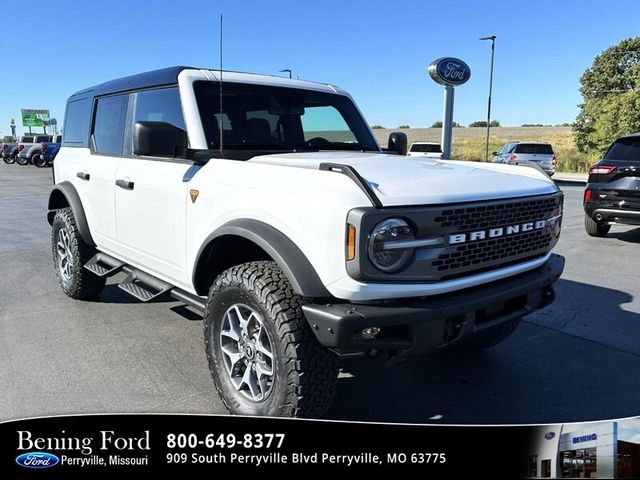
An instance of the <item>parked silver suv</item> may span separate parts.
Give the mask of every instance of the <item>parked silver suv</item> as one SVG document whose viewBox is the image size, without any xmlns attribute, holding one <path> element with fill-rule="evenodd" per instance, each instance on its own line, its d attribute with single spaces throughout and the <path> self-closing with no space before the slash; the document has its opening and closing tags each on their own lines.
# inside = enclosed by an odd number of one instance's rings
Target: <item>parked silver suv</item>
<svg viewBox="0 0 640 480">
<path fill-rule="evenodd" d="M 551 144 L 544 142 L 513 142 L 503 145 L 497 152 L 493 152 L 492 163 L 502 163 L 516 165 L 524 165 L 537 164 L 548 176 L 553 176 L 555 172 L 556 158 Z"/>
</svg>

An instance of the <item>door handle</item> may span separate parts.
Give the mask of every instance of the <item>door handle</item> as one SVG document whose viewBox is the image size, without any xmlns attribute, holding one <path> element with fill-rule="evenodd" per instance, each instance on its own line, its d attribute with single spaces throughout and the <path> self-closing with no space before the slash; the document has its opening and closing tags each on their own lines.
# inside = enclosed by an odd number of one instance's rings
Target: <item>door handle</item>
<svg viewBox="0 0 640 480">
<path fill-rule="evenodd" d="M 77 177 L 81 179 L 86 181 L 90 180 L 90 175 L 88 172 L 80 171 L 82 172 L 77 172 Z"/>
<path fill-rule="evenodd" d="M 129 180 L 119 179 L 117 180 L 116 180 L 115 184 L 120 187 L 127 190 L 133 190 L 134 188 L 134 182 Z"/>
</svg>

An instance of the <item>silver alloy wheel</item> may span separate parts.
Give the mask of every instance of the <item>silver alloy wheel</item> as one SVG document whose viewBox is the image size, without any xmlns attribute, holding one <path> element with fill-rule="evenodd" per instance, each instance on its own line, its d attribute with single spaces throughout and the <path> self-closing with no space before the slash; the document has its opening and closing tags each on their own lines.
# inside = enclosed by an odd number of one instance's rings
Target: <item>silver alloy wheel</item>
<svg viewBox="0 0 640 480">
<path fill-rule="evenodd" d="M 260 315 L 253 309 L 243 304 L 234 304 L 224 314 L 219 340 L 225 366 L 228 374 L 237 391 L 253 402 L 262 402 L 267 398 L 274 385 L 274 357 L 271 339 Z"/>
<path fill-rule="evenodd" d="M 65 228 L 61 228 L 58 232 L 58 240 L 56 246 L 58 269 L 62 278 L 66 281 L 70 280 L 72 276 L 72 267 L 73 259 L 70 244 L 70 238 L 68 233 Z"/>
</svg>

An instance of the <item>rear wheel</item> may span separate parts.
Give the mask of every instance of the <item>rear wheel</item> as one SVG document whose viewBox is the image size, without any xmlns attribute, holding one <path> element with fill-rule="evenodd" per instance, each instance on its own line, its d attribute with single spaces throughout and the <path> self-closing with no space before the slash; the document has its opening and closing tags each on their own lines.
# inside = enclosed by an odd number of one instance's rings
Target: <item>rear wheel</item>
<svg viewBox="0 0 640 480">
<path fill-rule="evenodd" d="M 96 252 L 95 248 L 85 243 L 78 231 L 75 218 L 70 207 L 56 211 L 52 226 L 52 252 L 55 272 L 60 286 L 67 296 L 76 299 L 85 299 L 97 297 L 102 291 L 106 282 L 106 278 L 97 276 L 83 267 Z"/>
<path fill-rule="evenodd" d="M 586 213 L 584 222 L 586 231 L 590 236 L 595 237 L 603 237 L 607 235 L 610 230 L 611 226 L 604 224 L 593 219 Z"/>
<path fill-rule="evenodd" d="M 215 281 L 209 292 L 204 319 L 205 346 L 211 374 L 218 392 L 226 408 L 233 414 L 296 417 L 320 417 L 327 411 L 333 399 L 338 373 L 336 356 L 319 344 L 302 313 L 300 299 L 293 291 L 286 277 L 274 262 L 260 261 L 235 266 L 223 272 Z"/>
<path fill-rule="evenodd" d="M 44 168 L 47 164 L 46 160 L 44 158 L 41 154 L 34 154 L 32 157 L 32 164 L 39 168 Z"/>
<path fill-rule="evenodd" d="M 28 159 L 23 157 L 18 154 L 16 154 L 15 158 L 15 162 L 20 165 L 23 166 L 27 165 L 28 161 Z"/>
<path fill-rule="evenodd" d="M 15 159 L 13 156 L 3 156 L 3 160 L 6 164 L 10 164 L 9 165 L 14 163 Z"/>
</svg>

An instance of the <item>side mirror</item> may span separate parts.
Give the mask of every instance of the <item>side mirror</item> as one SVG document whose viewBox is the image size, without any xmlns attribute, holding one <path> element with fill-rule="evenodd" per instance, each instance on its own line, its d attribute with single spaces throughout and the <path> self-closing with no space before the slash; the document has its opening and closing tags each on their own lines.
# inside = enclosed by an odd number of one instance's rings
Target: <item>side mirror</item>
<svg viewBox="0 0 640 480">
<path fill-rule="evenodd" d="M 399 155 L 406 156 L 408 150 L 408 146 L 407 135 L 402 132 L 393 132 L 389 135 L 388 144 L 388 150 L 398 153 Z"/>
<path fill-rule="evenodd" d="M 171 158 L 176 157 L 178 149 L 185 149 L 188 145 L 187 133 L 183 130 L 171 124 L 165 122 L 145 121 L 140 121 L 135 123 L 134 127 L 133 150 L 135 155 L 169 157 Z"/>
<path fill-rule="evenodd" d="M 493 152 L 492 153 L 493 156 L 497 156 L 499 154 L 495 151 Z"/>
</svg>

